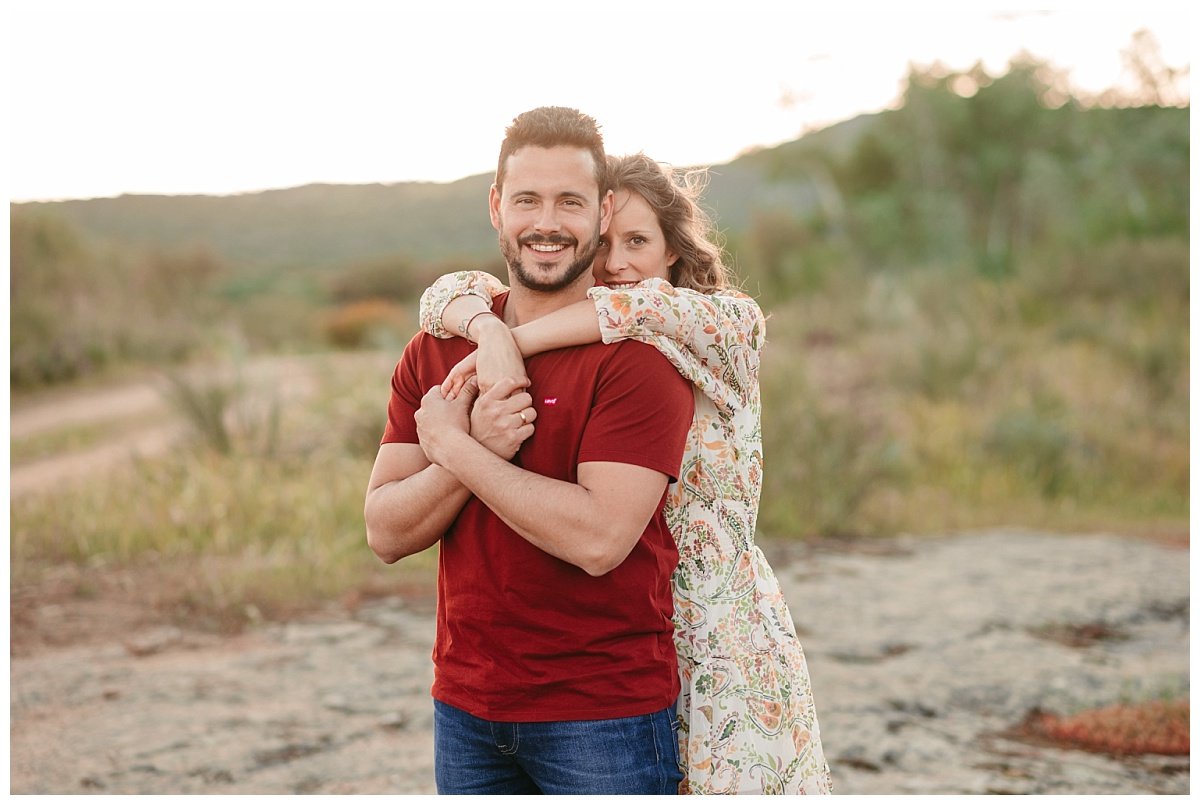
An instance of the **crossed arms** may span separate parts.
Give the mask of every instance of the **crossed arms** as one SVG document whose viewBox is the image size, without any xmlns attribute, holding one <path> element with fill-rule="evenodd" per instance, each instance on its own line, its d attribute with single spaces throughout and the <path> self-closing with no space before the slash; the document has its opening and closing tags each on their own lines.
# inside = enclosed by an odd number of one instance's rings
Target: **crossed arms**
<svg viewBox="0 0 1200 805">
<path fill-rule="evenodd" d="M 593 575 L 603 575 L 620 564 L 637 543 L 663 497 L 668 475 L 645 466 L 606 461 L 589 461 L 578 464 L 575 483 L 547 477 L 509 463 L 521 443 L 534 432 L 534 424 L 522 424 L 517 411 L 532 410 L 524 379 L 505 378 L 481 394 L 472 382 L 454 400 L 447 400 L 437 385 L 423 395 L 415 419 L 419 443 L 388 443 L 381 445 L 369 483 L 364 512 L 369 546 L 384 561 L 390 563 L 435 544 L 448 529 L 473 494 L 506 524 L 536 547 Z"/>
</svg>

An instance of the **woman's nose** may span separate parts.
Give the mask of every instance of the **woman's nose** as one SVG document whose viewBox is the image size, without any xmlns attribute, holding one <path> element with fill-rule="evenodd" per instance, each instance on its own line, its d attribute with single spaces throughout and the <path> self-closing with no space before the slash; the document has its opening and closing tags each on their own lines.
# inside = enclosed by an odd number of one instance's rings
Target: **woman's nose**
<svg viewBox="0 0 1200 805">
<path fill-rule="evenodd" d="M 612 273 L 617 273 L 627 267 L 627 262 L 621 250 L 615 247 L 610 246 L 604 256 L 605 262 L 605 269 Z"/>
</svg>

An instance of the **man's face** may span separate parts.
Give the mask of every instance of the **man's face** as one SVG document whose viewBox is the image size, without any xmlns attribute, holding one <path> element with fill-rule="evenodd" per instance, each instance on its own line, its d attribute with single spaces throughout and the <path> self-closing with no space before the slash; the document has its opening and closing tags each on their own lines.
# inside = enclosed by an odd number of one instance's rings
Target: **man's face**
<svg viewBox="0 0 1200 805">
<path fill-rule="evenodd" d="M 508 264 L 512 281 L 534 291 L 554 292 L 570 286 L 590 269 L 602 233 L 607 227 L 612 210 L 611 193 L 600 199 L 592 155 L 587 150 L 566 146 L 547 148 L 527 146 L 508 157 L 503 188 L 493 185 L 490 195 L 491 220 L 499 235 L 500 249 Z"/>
</svg>

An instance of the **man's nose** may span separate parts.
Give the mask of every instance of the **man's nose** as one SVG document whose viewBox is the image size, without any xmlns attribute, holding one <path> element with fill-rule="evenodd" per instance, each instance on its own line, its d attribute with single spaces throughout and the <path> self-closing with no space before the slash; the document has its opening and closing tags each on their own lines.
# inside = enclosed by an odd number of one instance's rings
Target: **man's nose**
<svg viewBox="0 0 1200 805">
<path fill-rule="evenodd" d="M 560 225 L 558 215 L 558 211 L 555 205 L 545 205 L 542 209 L 535 223 L 535 229 L 540 232 L 546 233 L 559 231 Z"/>
</svg>

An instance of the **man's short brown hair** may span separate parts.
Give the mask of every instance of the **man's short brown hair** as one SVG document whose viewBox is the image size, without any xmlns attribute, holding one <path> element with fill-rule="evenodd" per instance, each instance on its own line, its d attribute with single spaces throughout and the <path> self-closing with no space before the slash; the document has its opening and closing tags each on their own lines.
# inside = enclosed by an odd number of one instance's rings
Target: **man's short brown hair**
<svg viewBox="0 0 1200 805">
<path fill-rule="evenodd" d="M 575 109 L 563 107 L 541 107 L 519 114 L 507 129 L 501 147 L 495 181 L 497 187 L 502 189 L 505 176 L 507 158 L 525 146 L 549 148 L 564 146 L 576 147 L 587 151 L 592 155 L 599 196 L 603 197 L 607 187 L 606 159 L 602 137 L 595 119 Z"/>
</svg>

